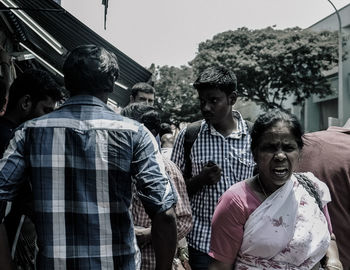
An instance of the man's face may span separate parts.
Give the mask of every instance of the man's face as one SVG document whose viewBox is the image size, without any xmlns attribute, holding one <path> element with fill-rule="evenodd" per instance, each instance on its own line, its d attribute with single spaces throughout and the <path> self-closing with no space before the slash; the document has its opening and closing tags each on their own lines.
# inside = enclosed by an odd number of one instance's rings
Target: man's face
<svg viewBox="0 0 350 270">
<path fill-rule="evenodd" d="M 46 99 L 38 101 L 36 105 L 32 110 L 29 116 L 28 120 L 39 117 L 48 113 L 52 112 L 55 108 L 56 102 L 50 97 L 46 97 Z"/>
<path fill-rule="evenodd" d="M 214 88 L 206 88 L 208 89 L 203 89 L 198 92 L 200 102 L 200 106 L 202 114 L 207 123 L 214 125 L 218 124 L 226 119 L 232 115 L 232 106 L 236 100 L 230 96 L 228 96 L 222 91 L 218 89 Z"/>
<path fill-rule="evenodd" d="M 140 91 L 138 91 L 137 95 L 135 97 L 131 97 L 131 103 L 141 103 L 152 106 L 154 105 L 154 93 L 147 93 Z"/>
</svg>

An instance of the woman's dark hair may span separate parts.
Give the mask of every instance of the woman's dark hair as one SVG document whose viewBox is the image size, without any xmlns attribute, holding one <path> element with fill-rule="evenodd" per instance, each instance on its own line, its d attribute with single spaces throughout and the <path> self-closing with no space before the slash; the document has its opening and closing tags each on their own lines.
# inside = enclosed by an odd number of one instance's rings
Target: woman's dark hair
<svg viewBox="0 0 350 270">
<path fill-rule="evenodd" d="M 303 129 L 299 121 L 296 116 L 288 112 L 277 109 L 274 109 L 260 115 L 257 119 L 254 124 L 251 132 L 251 136 L 252 140 L 251 145 L 252 153 L 257 148 L 260 142 L 260 139 L 264 132 L 269 129 L 277 123 L 282 122 L 286 123 L 289 127 L 291 132 L 294 136 L 299 148 L 302 149 L 303 145 L 302 134 L 303 136 Z"/>
</svg>

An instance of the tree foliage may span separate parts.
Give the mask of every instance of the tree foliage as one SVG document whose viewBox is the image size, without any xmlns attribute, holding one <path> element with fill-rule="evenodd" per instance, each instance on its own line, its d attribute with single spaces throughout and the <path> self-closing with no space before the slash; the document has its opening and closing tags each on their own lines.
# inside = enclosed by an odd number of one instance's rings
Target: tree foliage
<svg viewBox="0 0 350 270">
<path fill-rule="evenodd" d="M 293 95 L 295 99 L 294 104 L 300 104 L 312 94 L 318 94 L 322 97 L 332 93 L 326 78 L 322 75 L 322 71 L 329 70 L 337 64 L 337 34 L 332 32 L 314 32 L 297 28 L 277 30 L 270 27 L 262 30 L 250 30 L 244 27 L 234 31 L 227 31 L 216 35 L 211 39 L 199 44 L 198 52 L 191 64 L 196 75 L 206 68 L 213 65 L 224 66 L 234 71 L 238 79 L 238 90 L 241 96 L 256 102 L 266 109 L 276 107 L 283 108 L 283 103 L 288 97 Z"/>
<path fill-rule="evenodd" d="M 156 90 L 155 106 L 161 111 L 161 117 L 163 122 L 170 122 L 178 126 L 182 122 L 192 122 L 201 118 L 201 116 L 198 104 L 197 93 L 191 84 L 194 82 L 192 68 L 186 66 L 182 66 L 179 68 L 171 66 L 164 66 L 155 68 L 153 64 L 151 68 L 153 72 L 154 79 L 154 86 Z"/>
</svg>

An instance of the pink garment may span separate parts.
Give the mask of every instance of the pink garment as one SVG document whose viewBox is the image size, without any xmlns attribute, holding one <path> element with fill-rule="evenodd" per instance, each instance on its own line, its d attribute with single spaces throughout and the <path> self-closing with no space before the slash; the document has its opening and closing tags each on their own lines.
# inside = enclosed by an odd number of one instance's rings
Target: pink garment
<svg viewBox="0 0 350 270">
<path fill-rule="evenodd" d="M 260 200 L 246 183 L 245 180 L 234 185 L 227 191 L 224 194 L 220 199 L 212 220 L 212 227 L 220 226 L 223 230 L 212 230 L 210 251 L 209 255 L 219 261 L 227 263 L 234 263 L 242 244 L 244 232 L 244 227 L 249 217 L 253 212 L 257 208 L 263 203 Z M 332 230 L 329 216 L 327 206 L 325 206 L 323 211 L 328 223 L 329 232 Z M 226 213 L 223 216 L 222 213 Z"/>
</svg>

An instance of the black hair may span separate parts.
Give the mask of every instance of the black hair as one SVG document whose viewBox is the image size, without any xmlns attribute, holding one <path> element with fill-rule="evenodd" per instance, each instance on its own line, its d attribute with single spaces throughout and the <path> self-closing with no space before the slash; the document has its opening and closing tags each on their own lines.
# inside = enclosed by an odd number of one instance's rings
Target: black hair
<svg viewBox="0 0 350 270">
<path fill-rule="evenodd" d="M 144 124 L 155 136 L 159 133 L 161 120 L 160 121 L 160 116 L 153 106 L 151 106 L 141 103 L 132 103 L 127 106 L 121 110 L 121 115 L 135 120 L 139 122 Z"/>
<path fill-rule="evenodd" d="M 77 95 L 81 93 L 89 93 L 93 95 L 99 94 L 103 92 L 113 92 L 114 84 L 119 75 L 119 69 L 116 56 L 112 53 L 101 47 L 94 45 L 81 45 L 72 50 L 66 59 L 63 66 L 63 71 L 65 78 L 65 84 L 68 91 L 70 92 L 71 96 Z"/>
<path fill-rule="evenodd" d="M 140 120 L 140 122 L 144 124 L 153 134 L 155 136 L 159 135 L 160 127 L 161 122 L 159 113 L 153 108 L 153 109 L 143 114 Z"/>
<path fill-rule="evenodd" d="M 296 141 L 298 145 L 299 149 L 302 149 L 303 143 L 302 137 L 304 132 L 302 127 L 299 121 L 296 116 L 288 112 L 278 109 L 274 109 L 260 115 L 256 120 L 252 128 L 251 135 L 252 140 L 251 144 L 251 148 L 253 153 L 257 148 L 260 142 L 260 139 L 264 132 L 272 127 L 277 123 L 282 121 L 288 125 L 292 134 L 293 134 Z"/>
<path fill-rule="evenodd" d="M 167 123 L 161 123 L 160 125 L 160 129 L 159 134 L 161 138 L 164 134 L 168 133 L 171 133 L 172 135 L 172 132 L 171 125 Z"/>
<path fill-rule="evenodd" d="M 232 94 L 237 95 L 237 79 L 234 73 L 228 69 L 224 67 L 208 67 L 201 73 L 193 84 L 194 88 L 198 91 L 201 91 L 202 89 L 213 88 L 218 89 L 224 92 L 228 96 Z"/>
<path fill-rule="evenodd" d="M 155 92 L 155 91 L 154 87 L 147 83 L 143 82 L 139 82 L 134 85 L 133 86 L 131 89 L 131 95 L 135 98 L 137 96 L 138 92 L 143 92 L 149 94 L 154 94 Z"/>
<path fill-rule="evenodd" d="M 44 100 L 48 97 L 52 98 L 52 100 L 56 102 L 60 101 L 63 97 L 63 93 L 60 88 L 60 87 L 48 72 L 42 70 L 28 69 L 18 76 L 13 82 L 10 87 L 9 92 L 9 96 L 8 101 L 7 110 L 11 110 L 15 108 L 19 99 L 26 95 L 30 95 L 34 108 L 39 101 Z"/>
</svg>

